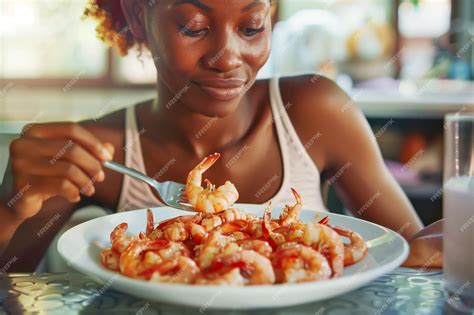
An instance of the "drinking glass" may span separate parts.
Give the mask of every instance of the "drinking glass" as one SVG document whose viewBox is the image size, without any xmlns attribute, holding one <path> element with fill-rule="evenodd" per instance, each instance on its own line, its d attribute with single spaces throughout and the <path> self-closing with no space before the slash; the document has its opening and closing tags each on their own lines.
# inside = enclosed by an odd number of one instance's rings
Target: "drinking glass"
<svg viewBox="0 0 474 315">
<path fill-rule="evenodd" d="M 448 293 L 447 303 L 456 310 L 470 313 L 474 311 L 474 114 L 450 114 L 445 117 L 445 125 L 444 172 L 443 177 L 444 187 L 443 210 L 444 221 L 443 228 L 443 270 L 446 289 Z"/>
</svg>

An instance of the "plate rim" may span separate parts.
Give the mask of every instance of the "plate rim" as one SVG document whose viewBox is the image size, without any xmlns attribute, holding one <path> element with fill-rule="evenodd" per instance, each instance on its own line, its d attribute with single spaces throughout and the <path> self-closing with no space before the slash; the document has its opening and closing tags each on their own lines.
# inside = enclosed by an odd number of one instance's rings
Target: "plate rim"
<svg viewBox="0 0 474 315">
<path fill-rule="evenodd" d="M 333 286 L 342 285 L 347 281 L 358 280 L 360 283 L 345 290 L 340 290 L 340 292 L 331 296 L 334 297 L 355 290 L 381 276 L 399 267 L 408 256 L 409 252 L 409 247 L 408 243 L 401 235 L 390 229 L 375 223 L 358 218 L 335 213 L 307 209 L 303 208 L 302 212 L 312 212 L 315 214 L 325 214 L 350 220 L 361 221 L 365 224 L 373 225 L 385 231 L 384 237 L 394 237 L 401 242 L 401 254 L 391 261 L 385 263 L 375 269 L 371 268 L 354 274 L 329 279 L 321 281 L 308 282 L 292 284 L 279 284 L 248 286 L 230 286 L 175 284 L 151 282 L 145 280 L 129 278 L 117 272 L 105 268 L 101 269 L 102 276 L 86 268 L 88 267 L 80 263 L 81 259 L 71 259 L 66 255 L 67 247 L 65 243 L 71 235 L 98 220 L 103 220 L 107 217 L 123 215 L 124 212 L 113 213 L 95 218 L 79 224 L 65 231 L 60 237 L 57 244 L 57 251 L 67 264 L 79 272 L 102 284 L 106 283 L 112 279 L 115 279 L 111 287 L 117 287 L 118 290 L 126 294 L 134 295 L 134 292 L 124 291 L 119 287 L 137 285 L 138 283 L 146 289 L 153 288 L 183 290 L 186 292 L 197 289 L 207 291 L 219 289 L 224 291 L 231 290 L 233 294 L 249 293 L 253 291 L 271 290 L 273 291 L 284 287 L 291 290 L 305 290 L 309 289 L 316 284 L 320 285 L 325 284 Z M 170 208 L 168 207 L 154 207 L 152 208 L 143 208 L 127 211 L 126 213 L 138 211 L 142 213 L 149 209 L 153 211 L 162 208 Z M 245 206 L 265 206 L 258 204 L 247 204 L 239 203 L 234 207 Z M 184 301 L 178 305 L 187 306 L 196 306 L 193 304 L 188 304 Z M 291 304 L 286 303 L 281 305 L 275 305 L 274 307 L 290 306 Z M 189 214 L 189 212 L 171 208 L 184 214 Z M 220 307 L 209 307 L 213 309 L 223 309 Z M 254 303 L 248 308 L 255 308 Z M 278 206 L 272 206 L 272 210 Z M 135 296 L 144 298 L 143 296 L 135 295 Z M 322 299 L 316 299 L 311 301 L 317 301 Z M 246 307 L 238 307 L 242 310 Z M 292 305 L 301 304 L 302 303 L 296 303 Z M 102 266 L 99 260 L 98 264 Z"/>
</svg>

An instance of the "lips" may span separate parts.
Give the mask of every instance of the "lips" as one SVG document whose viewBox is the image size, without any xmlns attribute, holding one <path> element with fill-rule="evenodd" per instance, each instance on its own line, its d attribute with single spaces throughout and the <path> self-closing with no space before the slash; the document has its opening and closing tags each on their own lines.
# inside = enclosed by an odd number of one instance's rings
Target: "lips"
<svg viewBox="0 0 474 315">
<path fill-rule="evenodd" d="M 245 80 L 234 78 L 236 79 L 205 79 L 193 82 L 206 94 L 215 99 L 222 101 L 227 101 L 232 100 L 238 97 L 243 93 L 245 85 Z"/>
</svg>

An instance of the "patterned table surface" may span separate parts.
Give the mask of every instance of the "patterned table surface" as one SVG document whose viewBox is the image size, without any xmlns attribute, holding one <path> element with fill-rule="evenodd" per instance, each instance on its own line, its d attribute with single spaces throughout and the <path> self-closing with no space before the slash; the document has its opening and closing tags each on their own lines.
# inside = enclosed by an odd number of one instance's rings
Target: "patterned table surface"
<svg viewBox="0 0 474 315">
<path fill-rule="evenodd" d="M 0 274 L 0 314 L 20 313 L 57 314 L 185 314 L 273 314 L 281 315 L 286 314 L 302 315 L 307 314 L 317 315 L 328 314 L 455 314 L 447 308 L 445 301 L 447 296 L 443 286 L 442 270 L 426 270 L 399 268 L 391 273 L 377 279 L 364 287 L 339 297 L 320 302 L 284 308 L 256 310 L 252 311 L 199 309 L 154 303 L 139 299 L 111 290 L 105 285 L 98 284 L 89 278 L 77 273 L 55 274 Z"/>
</svg>

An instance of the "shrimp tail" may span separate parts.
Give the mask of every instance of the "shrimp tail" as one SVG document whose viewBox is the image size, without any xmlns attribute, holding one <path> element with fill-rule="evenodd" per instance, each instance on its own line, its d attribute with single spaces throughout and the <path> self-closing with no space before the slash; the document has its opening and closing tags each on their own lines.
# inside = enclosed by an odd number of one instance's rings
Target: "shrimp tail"
<svg viewBox="0 0 474 315">
<path fill-rule="evenodd" d="M 301 201 L 301 197 L 299 193 L 293 188 L 291 188 L 291 190 L 296 200 L 297 205 L 298 204 L 299 204 L 303 203 Z"/>
<path fill-rule="evenodd" d="M 317 223 L 324 225 L 328 225 L 329 223 L 329 216 L 326 216 Z"/>
<path fill-rule="evenodd" d="M 115 239 L 121 234 L 126 232 L 128 228 L 128 224 L 126 223 L 122 223 L 118 225 L 117 225 L 111 233 L 110 235 L 110 239 L 111 243 L 114 243 Z"/>
<path fill-rule="evenodd" d="M 279 234 L 274 232 L 271 225 L 272 216 L 271 211 L 271 207 L 272 201 L 269 201 L 267 208 L 266 208 L 263 216 L 262 225 L 262 231 L 263 235 L 265 238 L 269 243 L 273 249 L 276 249 L 279 245 L 280 244 L 284 242 L 283 236 Z"/>
<path fill-rule="evenodd" d="M 154 219 L 153 212 L 149 209 L 147 209 L 147 217 L 146 234 L 147 236 L 151 234 L 154 229 Z"/>
<path fill-rule="evenodd" d="M 215 187 L 211 182 L 209 179 L 204 179 L 204 181 L 206 185 L 206 190 L 211 191 L 212 191 L 216 188 Z"/>
<path fill-rule="evenodd" d="M 203 159 L 194 169 L 194 170 L 198 170 L 202 172 L 203 172 L 210 168 L 219 158 L 220 157 L 220 153 L 216 153 L 212 154 Z"/>
<path fill-rule="evenodd" d="M 336 233 L 340 235 L 349 239 L 351 244 L 344 243 L 344 266 L 348 266 L 356 263 L 363 259 L 366 255 L 368 251 L 367 245 L 363 239 L 361 235 L 353 231 L 350 231 L 340 227 L 330 226 Z"/>
</svg>

